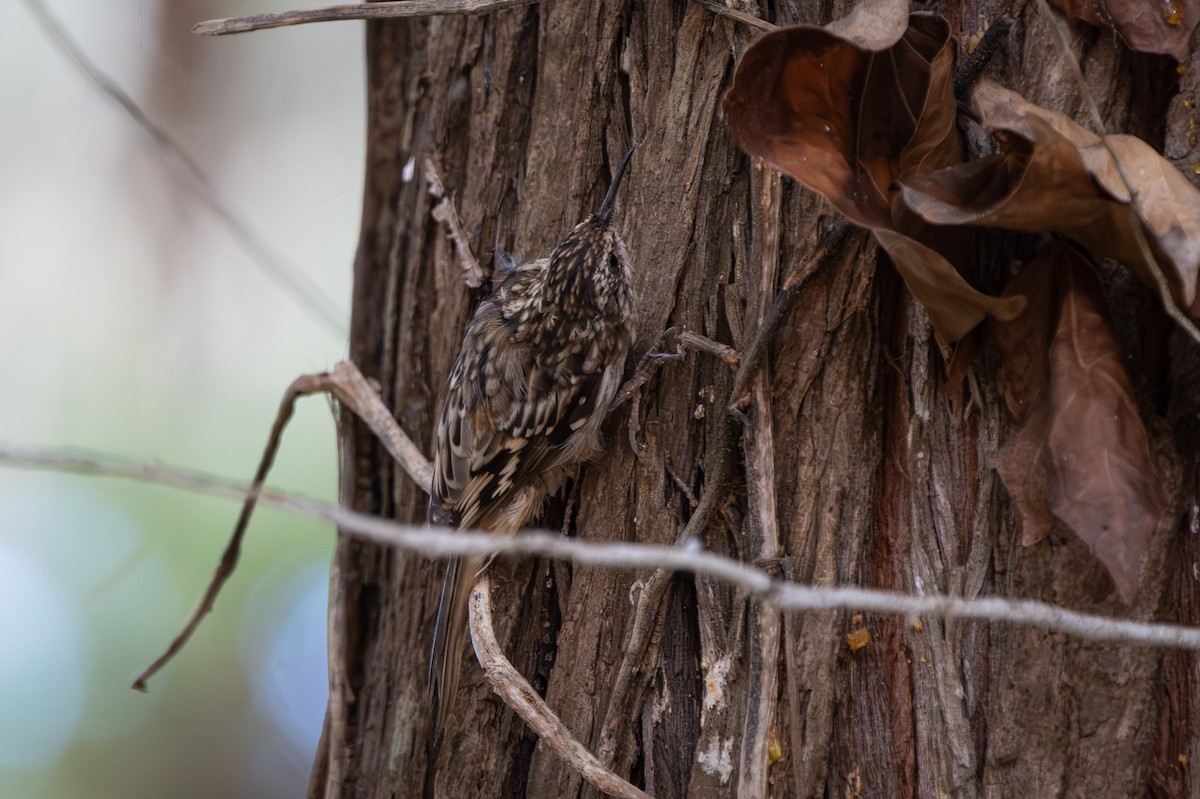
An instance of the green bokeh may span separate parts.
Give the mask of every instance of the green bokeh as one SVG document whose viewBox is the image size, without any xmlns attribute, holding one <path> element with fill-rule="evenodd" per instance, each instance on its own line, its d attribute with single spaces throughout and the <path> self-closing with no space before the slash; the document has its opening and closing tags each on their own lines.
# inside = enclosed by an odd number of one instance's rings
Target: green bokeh
<svg viewBox="0 0 1200 799">
<path fill-rule="evenodd" d="M 246 480 L 252 474 L 284 388 L 298 374 L 325 368 L 344 355 L 344 336 L 332 331 L 271 281 L 195 194 L 179 168 L 57 51 L 21 2 L 0 8 L 0 175 L 0 442 L 28 447 L 82 447 Z M 192 642 L 141 695 L 128 688 L 133 676 L 165 647 L 197 600 L 219 559 L 238 511 L 235 503 L 127 480 L 23 472 L 0 466 L 0 569 L 15 568 L 38 590 L 0 609 L 0 664 L 27 663 L 30 672 L 20 684 L 5 684 L 2 703 L 20 717 L 0 719 L 0 735 L 21 735 L 23 764 L 0 756 L 0 797 L 282 797 L 302 794 L 311 761 L 265 709 L 256 648 L 268 649 L 298 603 L 298 579 L 318 592 L 335 540 L 327 525 L 261 509 L 248 533 L 241 564 Z M 229 208 L 345 311 L 360 203 L 363 135 L 362 30 L 359 24 L 318 26 L 217 40 L 192 37 L 187 28 L 199 19 L 278 9 L 281 3 L 56 0 L 47 4 L 92 60 L 125 88 L 200 164 Z M 335 500 L 337 455 L 328 405 L 312 398 L 301 404 L 281 451 L 270 484 L 326 501 Z M 68 731 L 60 746 L 51 741 L 55 718 Z M 76 725 L 60 709 L 77 705 L 84 696 Z"/>
</svg>

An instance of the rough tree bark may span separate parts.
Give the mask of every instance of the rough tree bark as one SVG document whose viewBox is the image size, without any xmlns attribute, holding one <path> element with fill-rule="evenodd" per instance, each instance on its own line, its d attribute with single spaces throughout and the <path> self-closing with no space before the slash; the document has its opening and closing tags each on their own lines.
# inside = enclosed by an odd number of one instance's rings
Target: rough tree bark
<svg viewBox="0 0 1200 799">
<path fill-rule="evenodd" d="M 636 265 L 642 351 L 673 325 L 740 348 L 752 335 L 773 292 L 793 274 L 834 212 L 817 197 L 751 161 L 734 147 L 717 109 L 750 30 L 690 2 L 551 2 L 487 14 L 368 24 L 369 135 L 363 225 L 355 272 L 351 357 L 382 389 L 404 429 L 429 452 L 440 394 L 467 319 L 485 289 L 469 290 L 421 178 L 423 159 L 434 157 L 485 270 L 496 245 L 537 258 L 595 205 L 617 160 L 634 141 L 639 146 L 617 203 L 617 220 Z M 749 428 L 731 427 L 725 412 L 732 376 L 720 360 L 697 352 L 664 366 L 640 394 L 640 459 L 625 444 L 626 409 L 610 419 L 608 454 L 584 471 L 569 507 L 551 507 L 546 522 L 584 538 L 672 542 L 693 509 L 681 483 L 699 496 L 724 447 L 732 447 L 733 469 L 703 539 L 708 548 L 749 560 L 778 556 L 794 580 L 956 594 L 1031 597 L 1082 610 L 1192 623 L 1197 621 L 1195 511 L 1200 359 L 1144 290 L 1116 267 L 1105 273 L 1119 332 L 1174 504 L 1152 547 L 1137 605 L 1127 610 L 1083 544 L 1067 532 L 1023 550 L 1014 509 L 994 470 L 994 455 L 1010 428 L 987 356 L 973 364 L 965 405 L 948 400 L 945 367 L 924 315 L 874 245 L 852 233 L 837 264 L 816 274 L 799 299 L 753 391 Z M 754 795 L 915 797 L 1200 796 L 1200 694 L 1195 657 L 1086 642 L 1024 628 L 821 612 L 782 619 L 718 584 L 684 575 L 672 579 L 654 636 L 618 718 L 612 768 L 657 797 Z M 554 797 L 591 795 L 589 786 L 548 752 L 494 696 L 470 660 L 443 747 L 434 752 L 425 674 L 442 567 L 437 562 L 341 538 L 332 574 L 330 705 L 309 792 L 312 797 Z M 527 562 L 497 566 L 495 601 L 501 644 L 584 744 L 597 751 L 631 622 L 634 574 Z M 1180 106 L 1173 61 L 1132 54 L 1110 35 L 1085 28 L 1075 40 L 1110 130 L 1136 133 L 1158 147 L 1197 105 Z M 1051 33 L 1033 6 L 988 0 L 952 0 L 941 9 L 962 41 L 1005 14 L 1018 23 L 991 66 L 991 75 L 1043 106 L 1080 115 L 1082 107 Z M 356 509 L 421 523 L 427 502 L 357 422 L 343 420 L 344 501 Z M 989 236 L 983 289 L 998 290 L 1022 250 L 1016 237 Z M 784 1 L 761 14 L 774 22 L 823 22 L 846 13 L 853 0 L 814 5 Z M 773 487 L 778 529 L 747 513 L 747 494 Z M 862 625 L 871 635 L 867 647 L 852 653 L 843 636 Z M 1191 147 L 1176 140 L 1178 164 L 1190 164 Z M 746 736 L 770 712 L 765 739 Z"/>
</svg>

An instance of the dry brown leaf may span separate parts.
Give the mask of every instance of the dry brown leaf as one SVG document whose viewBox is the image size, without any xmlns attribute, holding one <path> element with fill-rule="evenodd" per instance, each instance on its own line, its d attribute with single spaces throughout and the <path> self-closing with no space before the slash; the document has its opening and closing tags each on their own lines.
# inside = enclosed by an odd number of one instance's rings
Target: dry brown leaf
<svg viewBox="0 0 1200 799">
<path fill-rule="evenodd" d="M 1022 521 L 1021 545 L 1027 547 L 1038 543 L 1049 534 L 1056 520 L 1049 509 L 1046 493 L 1048 478 L 1046 466 L 1047 458 L 1045 450 L 1048 421 L 1047 406 L 1041 403 L 998 453 L 996 465 L 1003 482 L 1013 500 Z"/>
<path fill-rule="evenodd" d="M 1136 222 L 1130 211 L 1128 189 L 1102 139 L 1061 114 L 1043 109 L 993 82 L 984 79 L 972 93 L 972 106 L 985 126 L 997 133 L 1005 151 L 995 156 L 904 179 L 898 192 L 901 202 L 919 216 L 932 224 L 972 224 L 1030 231 L 1055 231 L 1074 239 L 1095 254 L 1122 261 L 1150 285 L 1155 283 L 1151 266 L 1139 244 L 1134 224 L 1139 225 L 1178 305 L 1193 316 L 1200 316 L 1200 298 L 1196 295 L 1200 259 L 1200 194 L 1183 175 L 1139 138 L 1121 135 L 1107 137 L 1139 194 Z"/>
<path fill-rule="evenodd" d="M 1192 33 L 1200 19 L 1200 4 L 1193 0 L 1051 0 L 1070 17 L 1098 26 L 1114 30 L 1131 49 L 1143 52 L 1169 54 L 1179 61 L 1187 61 L 1189 54 L 1189 41 Z"/>
<path fill-rule="evenodd" d="M 974 328 L 989 314 L 1003 320 L 1015 319 L 1024 308 L 1025 299 L 1019 296 L 991 297 L 971 287 L 945 258 L 932 249 L 903 234 L 880 228 L 873 232 L 904 279 L 910 290 L 926 309 L 933 327 L 942 342 L 957 342 Z"/>
<path fill-rule="evenodd" d="M 1111 27 L 1111 21 L 1104 9 L 1101 0 L 1050 0 L 1054 5 L 1064 12 L 1068 18 L 1085 22 L 1096 27 Z"/>
<path fill-rule="evenodd" d="M 1049 355 L 1057 314 L 1054 279 L 1056 262 L 1054 248 L 1046 248 L 1011 281 L 1004 292 L 1026 296 L 1028 303 L 1024 312 L 1013 322 L 992 324 L 989 328 L 989 341 L 1003 356 L 998 377 L 1010 412 L 1019 425 L 1014 435 L 998 453 L 997 467 L 1022 519 L 1022 546 L 1032 546 L 1048 535 L 1054 523 L 1046 495 L 1047 476 L 1045 447 L 1048 418 Z"/>
<path fill-rule="evenodd" d="M 1049 355 L 1057 313 L 1055 298 L 1055 247 L 1047 247 L 1012 279 L 1004 292 L 1004 296 L 1024 296 L 1028 302 L 1024 310 L 1011 324 L 997 323 L 989 327 L 989 343 L 1003 355 L 998 377 L 1009 412 L 1017 423 L 1024 422 L 1032 409 L 1037 408 L 1037 400 L 1046 395 L 1049 383 Z"/>
<path fill-rule="evenodd" d="M 1025 268 L 1023 288 L 1031 299 L 1025 315 L 1010 324 L 998 324 L 993 340 L 1005 356 L 1005 392 L 1011 408 L 1015 397 L 1024 420 L 1015 437 L 1001 452 L 997 466 L 1023 520 L 1022 544 L 1036 543 L 1049 531 L 1054 515 L 1079 535 L 1110 573 L 1122 599 L 1128 604 L 1134 599 L 1141 562 L 1152 534 L 1166 508 L 1166 498 L 1150 452 L 1149 443 L 1108 317 L 1102 285 L 1089 261 L 1073 247 L 1055 243 Z M 1052 304 L 1056 318 L 1049 317 Z"/>
<path fill-rule="evenodd" d="M 737 67 L 733 85 L 721 104 L 735 139 L 741 148 L 768 161 L 820 193 L 852 221 L 866 227 L 891 227 L 890 186 L 896 179 L 919 168 L 932 169 L 962 160 L 954 126 L 956 109 L 950 81 L 954 50 L 945 22 L 929 15 L 912 15 L 901 37 L 879 52 L 866 49 L 853 39 L 854 31 L 843 29 L 839 35 L 817 26 L 794 26 L 769 33 L 749 47 Z"/>
<path fill-rule="evenodd" d="M 1081 256 L 1072 251 L 1071 266 L 1058 276 L 1064 282 L 1059 322 L 1051 350 L 1050 421 L 1048 430 L 1049 480 L 1047 491 L 1050 510 L 1081 537 L 1110 573 L 1124 602 L 1131 603 L 1136 593 L 1140 567 L 1150 539 L 1166 507 L 1166 497 L 1155 468 L 1148 441 L 1109 321 L 1102 285 L 1092 266 Z"/>
<path fill-rule="evenodd" d="M 1020 311 L 1020 298 L 1000 300 L 974 290 L 962 274 L 970 259 L 958 258 L 926 234 L 928 226 L 894 202 L 894 184 L 899 178 L 961 162 L 961 147 L 955 125 L 957 106 L 952 89 L 953 45 L 946 22 L 924 13 L 906 17 L 907 28 L 898 24 L 908 4 L 879 0 L 826 27 L 800 26 L 769 33 L 747 50 L 735 73 L 734 84 L 722 104 L 734 138 L 743 149 L 770 162 L 824 196 L 851 221 L 873 230 L 918 300 L 925 306 L 939 340 L 945 345 L 957 341 L 991 313 L 1010 316 Z"/>
</svg>

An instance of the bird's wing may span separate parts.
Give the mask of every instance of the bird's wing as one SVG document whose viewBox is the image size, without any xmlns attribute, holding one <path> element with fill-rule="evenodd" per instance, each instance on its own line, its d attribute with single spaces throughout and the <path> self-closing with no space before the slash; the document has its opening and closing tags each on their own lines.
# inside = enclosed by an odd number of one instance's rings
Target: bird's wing
<svg viewBox="0 0 1200 799">
<path fill-rule="evenodd" d="M 439 446 L 435 464 L 435 497 L 438 504 L 451 511 L 455 525 L 472 528 L 504 508 L 511 498 L 553 462 L 557 452 L 591 415 L 602 371 L 582 372 L 582 355 L 547 361 L 535 346 L 512 341 L 503 325 L 472 325 L 452 378 L 439 429 Z"/>
</svg>

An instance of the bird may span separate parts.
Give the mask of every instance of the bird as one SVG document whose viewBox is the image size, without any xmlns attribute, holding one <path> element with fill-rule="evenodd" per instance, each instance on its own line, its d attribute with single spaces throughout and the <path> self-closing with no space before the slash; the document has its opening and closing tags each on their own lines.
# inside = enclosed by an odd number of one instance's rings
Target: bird
<svg viewBox="0 0 1200 799">
<path fill-rule="evenodd" d="M 615 196 L 633 153 L 632 147 L 615 170 L 609 189 L 596 211 L 577 224 L 547 257 L 522 264 L 503 264 L 500 286 L 480 304 L 466 328 L 460 352 L 451 371 L 438 424 L 429 512 L 433 522 L 510 536 L 538 514 L 546 498 L 556 493 L 581 464 L 595 458 L 601 450 L 601 426 L 620 387 L 626 357 L 636 338 L 636 302 L 629 253 L 613 221 Z M 469 594 L 488 561 L 481 558 L 459 558 L 448 561 L 443 581 L 430 662 L 430 687 L 437 690 L 439 731 L 443 729 L 459 685 Z"/>
</svg>

